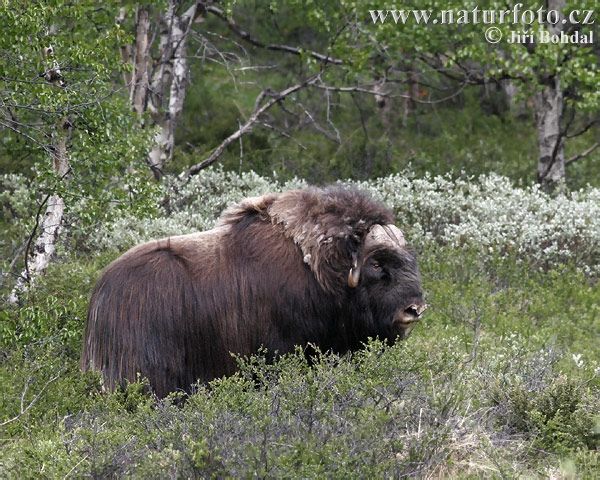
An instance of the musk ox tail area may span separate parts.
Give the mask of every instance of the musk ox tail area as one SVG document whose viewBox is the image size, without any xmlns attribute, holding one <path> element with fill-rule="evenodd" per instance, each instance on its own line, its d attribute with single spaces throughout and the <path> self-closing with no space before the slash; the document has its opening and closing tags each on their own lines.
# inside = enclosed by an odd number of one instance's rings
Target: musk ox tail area
<svg viewBox="0 0 600 480">
<path fill-rule="evenodd" d="M 198 370 L 196 350 L 202 347 L 202 329 L 197 328 L 197 303 L 188 263 L 185 258 L 172 250 L 168 241 L 142 245 L 134 249 L 111 264 L 99 280 L 93 293 L 88 314 L 82 358 L 82 370 L 99 370 L 103 376 L 105 389 L 113 389 L 122 384 L 124 380 L 135 381 L 138 373 L 149 380 L 154 392 L 160 397 L 179 389 L 187 389 L 195 381 Z"/>
</svg>

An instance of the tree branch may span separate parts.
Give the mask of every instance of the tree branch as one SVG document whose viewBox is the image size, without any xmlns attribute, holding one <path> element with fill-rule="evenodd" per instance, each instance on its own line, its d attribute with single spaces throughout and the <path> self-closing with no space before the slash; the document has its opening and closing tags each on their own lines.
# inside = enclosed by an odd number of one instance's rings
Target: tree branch
<svg viewBox="0 0 600 480">
<path fill-rule="evenodd" d="M 35 217 L 35 223 L 31 232 L 27 240 L 26 246 L 24 254 L 24 280 L 29 284 L 31 277 L 29 269 L 29 258 L 33 239 L 36 234 L 38 229 L 41 212 L 52 195 L 53 194 L 49 193 L 40 204 Z"/>
<path fill-rule="evenodd" d="M 571 109 L 569 118 L 567 119 L 565 127 L 559 130 L 556 141 L 553 148 L 550 161 L 546 169 L 541 178 L 543 179 L 547 177 L 556 162 L 559 151 L 564 144 L 564 139 L 566 139 L 566 133 L 571 126 L 575 118 L 575 110 Z"/>
<path fill-rule="evenodd" d="M 465 82 L 460 85 L 455 91 L 443 98 L 435 100 L 421 100 L 417 98 L 413 98 L 409 95 L 405 94 L 394 94 L 375 90 L 369 87 L 359 86 L 339 87 L 316 83 L 311 84 L 312 87 L 329 91 L 333 91 L 345 93 L 360 93 L 372 95 L 377 95 L 382 97 L 401 98 L 405 98 L 410 99 L 417 103 L 426 104 L 436 104 L 445 102 L 455 97 L 461 93 L 468 84 Z"/>
<path fill-rule="evenodd" d="M 38 393 L 32 399 L 26 407 L 25 404 L 25 396 L 29 387 L 31 380 L 31 376 L 25 383 L 25 385 L 21 395 L 19 413 L 15 416 L 2 422 L 0 422 L 0 426 L 4 426 L 17 420 L 22 416 L 28 412 L 37 402 L 48 386 L 59 378 L 62 372 L 60 372 L 52 377 L 46 382 Z"/>
<path fill-rule="evenodd" d="M 266 44 L 253 37 L 239 26 L 233 19 L 229 17 L 220 9 L 213 5 L 207 5 L 202 2 L 200 2 L 204 9 L 208 12 L 216 16 L 225 22 L 231 31 L 249 43 L 257 47 L 275 51 L 281 51 L 299 56 L 303 54 L 306 54 L 322 62 L 340 65 L 344 63 L 343 60 L 314 51 L 281 44 Z"/>
<path fill-rule="evenodd" d="M 20 246 L 16 249 L 13 258 L 5 272 L 0 275 L 0 290 L 6 278 L 11 275 L 20 257 L 22 252 L 25 248 L 29 240 L 25 240 L 27 241 L 22 242 Z"/>
<path fill-rule="evenodd" d="M 214 150 L 206 159 L 190 167 L 182 176 L 188 178 L 196 174 L 216 161 L 230 144 L 238 139 L 242 136 L 250 132 L 253 126 L 257 121 L 261 115 L 273 106 L 285 98 L 310 84 L 316 80 L 317 75 L 308 78 L 304 81 L 279 92 L 269 94 L 265 91 L 261 92 L 256 103 L 255 110 L 245 123 L 237 130 L 228 137 L 218 146 Z M 271 96 L 272 98 L 259 107 L 260 101 L 267 95 Z"/>
<path fill-rule="evenodd" d="M 272 125 L 266 122 L 263 121 L 259 123 L 266 128 L 267 128 L 274 131 L 280 135 L 292 141 L 298 145 L 302 150 L 306 151 L 307 147 L 283 130 Z"/>
<path fill-rule="evenodd" d="M 575 133 L 566 135 L 566 138 L 573 138 L 581 135 L 585 133 L 591 128 L 595 125 L 600 122 L 600 120 L 598 119 L 594 119 L 588 123 L 582 128 L 576 132 Z"/>
<path fill-rule="evenodd" d="M 580 159 L 585 157 L 590 154 L 594 151 L 599 147 L 600 147 L 600 142 L 595 142 L 592 146 L 580 153 L 570 158 L 565 161 L 565 165 L 568 165 Z"/>
<path fill-rule="evenodd" d="M 46 145 L 43 144 L 25 132 L 14 127 L 10 124 L 5 123 L 0 120 L 0 126 L 7 128 L 19 135 L 30 141 L 32 144 L 48 153 L 51 153 L 51 149 Z M 10 121 L 13 123 L 15 121 Z"/>
</svg>

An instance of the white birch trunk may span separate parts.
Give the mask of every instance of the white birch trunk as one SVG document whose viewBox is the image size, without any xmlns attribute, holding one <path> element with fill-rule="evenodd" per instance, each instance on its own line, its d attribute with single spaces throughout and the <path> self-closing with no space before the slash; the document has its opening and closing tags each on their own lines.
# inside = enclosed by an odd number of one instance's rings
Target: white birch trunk
<svg viewBox="0 0 600 480">
<path fill-rule="evenodd" d="M 391 118 L 393 101 L 391 97 L 388 96 L 390 92 L 389 85 L 385 81 L 385 79 L 382 79 L 373 86 L 373 90 L 378 93 L 374 95 L 375 102 L 378 108 L 382 124 L 386 132 L 389 132 L 391 125 Z"/>
<path fill-rule="evenodd" d="M 564 141 L 561 135 L 561 121 L 563 109 L 563 95 L 559 77 L 553 77 L 549 85 L 544 86 L 542 91 L 537 93 L 535 97 L 536 123 L 539 154 L 538 159 L 538 180 L 546 190 L 552 190 L 558 188 L 564 183 L 565 173 Z"/>
<path fill-rule="evenodd" d="M 408 124 L 408 119 L 410 115 L 414 110 L 416 105 L 416 100 L 418 97 L 419 84 L 418 83 L 418 75 L 414 69 L 416 68 L 415 64 L 416 63 L 412 62 L 408 65 L 410 66 L 410 70 L 407 81 L 408 81 L 406 95 L 404 101 L 402 121 L 402 125 L 405 129 Z"/>
<path fill-rule="evenodd" d="M 38 228 L 39 235 L 28 254 L 25 267 L 21 273 L 9 297 L 8 302 L 13 304 L 18 302 L 19 296 L 29 289 L 37 277 L 44 273 L 50 262 L 55 252 L 55 246 L 61 232 L 64 215 L 65 205 L 64 200 L 57 193 L 48 197 L 44 214 Z M 70 170 L 67 146 L 72 127 L 68 119 L 63 119 L 57 125 L 52 159 L 54 170 L 59 177 L 64 180 Z"/>
<path fill-rule="evenodd" d="M 156 178 L 160 178 L 165 164 L 172 158 L 174 146 L 174 138 L 175 126 L 182 110 L 186 93 L 188 72 L 187 51 L 187 42 L 192 23 L 196 14 L 197 4 L 192 5 L 182 16 L 176 15 L 177 1 L 170 0 L 164 19 L 164 29 L 161 35 L 159 49 L 161 53 L 160 63 L 153 76 L 151 99 L 149 103 L 149 108 L 158 127 L 154 145 L 148 156 L 150 166 Z M 165 107 L 164 95 L 168 90 L 168 101 Z"/>
<path fill-rule="evenodd" d="M 561 121 L 563 113 L 564 99 L 559 74 L 544 80 L 542 90 L 535 95 L 534 102 L 539 154 L 538 155 L 538 166 L 537 170 L 538 180 L 545 190 L 554 190 L 563 188 L 565 179 L 564 137 L 561 133 Z M 566 0 L 548 0 L 548 8 L 561 12 L 561 20 Z M 556 25 L 546 25 L 551 34 L 559 33 L 565 26 L 560 20 Z"/>
<path fill-rule="evenodd" d="M 125 44 L 120 47 L 120 52 L 122 61 L 126 64 L 131 63 L 133 47 L 129 44 Z M 123 25 L 126 19 L 127 10 L 125 7 L 121 7 L 118 14 L 116 18 L 116 24 Z M 132 73 L 127 71 L 123 71 L 123 80 L 125 85 L 127 86 L 131 85 L 132 79 Z"/>
<path fill-rule="evenodd" d="M 136 37 L 133 62 L 134 68 L 130 88 L 130 101 L 135 112 L 141 115 L 145 112 L 149 83 L 149 62 L 150 50 L 149 29 L 150 25 L 149 16 L 149 9 L 146 7 L 138 7 L 136 18 Z"/>
</svg>

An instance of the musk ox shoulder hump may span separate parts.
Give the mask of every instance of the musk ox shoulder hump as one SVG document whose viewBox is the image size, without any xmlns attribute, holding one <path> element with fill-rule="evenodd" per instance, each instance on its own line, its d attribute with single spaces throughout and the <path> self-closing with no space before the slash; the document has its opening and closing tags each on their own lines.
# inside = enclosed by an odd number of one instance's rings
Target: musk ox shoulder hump
<svg viewBox="0 0 600 480">
<path fill-rule="evenodd" d="M 354 189 L 336 186 L 325 188 L 308 187 L 304 189 L 288 191 L 283 193 L 272 193 L 260 196 L 248 198 L 224 211 L 219 220 L 218 225 L 234 225 L 250 217 L 258 217 L 273 224 L 282 224 L 285 230 L 320 229 L 324 235 L 350 231 L 360 234 L 375 224 L 384 224 L 393 223 L 394 219 L 390 210 L 380 203 L 372 199 L 367 193 Z"/>
<path fill-rule="evenodd" d="M 236 224 L 245 219 L 257 215 L 266 221 L 268 218 L 268 209 L 273 202 L 278 196 L 278 194 L 267 194 L 261 196 L 246 198 L 238 204 L 228 207 L 222 214 L 217 223 L 217 227 L 223 227 Z"/>
</svg>

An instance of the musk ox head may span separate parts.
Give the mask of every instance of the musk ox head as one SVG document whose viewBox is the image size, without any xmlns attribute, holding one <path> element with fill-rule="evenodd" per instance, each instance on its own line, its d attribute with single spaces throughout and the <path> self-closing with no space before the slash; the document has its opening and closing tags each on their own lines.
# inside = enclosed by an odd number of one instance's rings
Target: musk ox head
<svg viewBox="0 0 600 480">
<path fill-rule="evenodd" d="M 420 277 L 415 255 L 407 246 L 402 232 L 394 224 L 382 225 L 376 224 L 371 227 L 358 254 L 353 259 L 353 264 L 348 273 L 348 286 L 356 290 L 358 304 L 367 305 L 375 323 L 375 328 L 380 336 L 392 341 L 397 337 L 406 338 L 427 307 L 424 301 Z"/>
<path fill-rule="evenodd" d="M 152 241 L 132 248 L 106 268 L 95 287 L 89 306 L 81 367 L 101 371 L 107 388 L 113 388 L 141 375 L 147 378 L 156 395 L 163 396 L 175 390 L 189 390 L 191 384 L 233 373 L 237 366 L 232 354 L 251 355 L 263 347 L 270 352 L 286 353 L 299 346 L 315 345 L 322 350 L 342 352 L 359 348 L 370 337 L 378 337 L 392 342 L 407 335 L 426 307 L 416 261 L 389 209 L 358 190 L 331 187 L 302 189 L 247 199 L 225 211 L 216 227 L 212 230 Z"/>
</svg>

